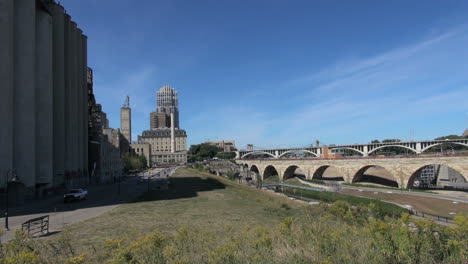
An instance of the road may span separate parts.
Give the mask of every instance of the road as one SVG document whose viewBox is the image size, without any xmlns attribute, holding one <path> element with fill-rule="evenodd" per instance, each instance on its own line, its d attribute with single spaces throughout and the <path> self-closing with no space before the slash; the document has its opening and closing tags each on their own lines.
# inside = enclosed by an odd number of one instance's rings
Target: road
<svg viewBox="0 0 468 264">
<path fill-rule="evenodd" d="M 388 193 L 401 194 L 409 195 L 426 197 L 442 199 L 459 202 L 464 203 L 468 203 L 468 197 L 465 195 L 454 195 L 442 194 L 425 192 L 409 191 L 403 191 L 396 189 L 381 189 L 379 188 L 361 187 L 345 185 L 342 185 L 342 189 L 361 190 L 372 192 Z"/>
<path fill-rule="evenodd" d="M 50 227 L 50 234 L 55 234 L 61 231 L 68 225 L 89 219 L 97 216 L 115 208 L 119 205 L 133 200 L 150 188 L 151 189 L 160 186 L 159 182 L 167 177 L 175 171 L 175 167 L 169 168 L 160 168 L 154 169 L 150 172 L 143 173 L 137 176 L 128 177 L 123 181 L 119 183 L 104 185 L 89 186 L 87 199 L 85 200 L 67 204 L 63 203 L 63 195 L 54 196 L 43 200 L 30 202 L 27 205 L 10 209 L 9 225 L 10 229 L 1 237 L 1 241 L 4 242 L 11 240 L 14 234 L 14 229 L 21 228 L 21 224 L 30 219 L 46 215 L 49 215 Z M 3 216 L 0 223 L 4 223 L 5 220 Z"/>
</svg>

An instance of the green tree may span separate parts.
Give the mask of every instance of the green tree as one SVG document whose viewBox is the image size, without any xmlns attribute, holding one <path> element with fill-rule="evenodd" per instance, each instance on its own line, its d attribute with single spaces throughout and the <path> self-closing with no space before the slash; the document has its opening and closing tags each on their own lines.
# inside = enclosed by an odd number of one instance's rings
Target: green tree
<svg viewBox="0 0 468 264">
<path fill-rule="evenodd" d="M 236 155 L 236 154 L 232 152 L 228 153 L 223 152 L 219 152 L 215 155 L 220 159 L 234 159 Z"/>
<path fill-rule="evenodd" d="M 216 146 L 210 144 L 204 143 L 201 144 L 193 145 L 192 144 L 189 150 L 189 160 L 190 162 L 199 161 L 206 159 L 210 159 L 214 157 L 215 157 L 219 150 Z"/>
<path fill-rule="evenodd" d="M 146 168 L 147 162 L 147 160 L 145 156 L 143 155 L 138 156 L 136 155 L 132 155 L 125 153 L 122 158 L 124 162 L 124 170 L 127 172 L 131 170 L 137 170 L 141 169 Z"/>
</svg>

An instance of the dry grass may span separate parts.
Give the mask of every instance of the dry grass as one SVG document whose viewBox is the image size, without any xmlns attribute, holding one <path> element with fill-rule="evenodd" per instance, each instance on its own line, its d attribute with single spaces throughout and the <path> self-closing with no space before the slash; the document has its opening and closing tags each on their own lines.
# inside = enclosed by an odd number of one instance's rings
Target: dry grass
<svg viewBox="0 0 468 264">
<path fill-rule="evenodd" d="M 275 226 L 286 217 L 295 215 L 301 205 L 286 199 L 242 185 L 235 183 L 224 178 L 184 168 L 177 170 L 172 177 L 170 189 L 165 191 L 156 190 L 146 194 L 135 202 L 122 205 L 115 209 L 98 217 L 70 226 L 63 232 L 77 243 L 81 250 L 101 245 L 106 240 L 124 237 L 130 240 L 140 237 L 154 230 L 160 230 L 164 232 L 173 232 L 182 226 L 189 225 L 194 228 L 199 227 L 215 232 L 223 232 L 227 226 L 236 229 L 240 229 L 246 226 L 260 225 Z"/>
<path fill-rule="evenodd" d="M 78 264 L 97 263 L 120 264 L 135 263 L 158 264 L 162 263 L 173 264 L 205 263 L 222 264 L 259 263 L 277 264 L 288 263 L 415 263 L 468 263 L 468 217 L 461 215 L 456 217 L 457 226 L 445 227 L 426 220 L 415 220 L 405 214 L 400 219 L 390 218 L 377 219 L 376 205 L 352 205 L 343 201 L 317 206 L 305 206 L 274 195 L 229 181 L 225 179 L 188 169 L 181 169 L 173 176 L 170 190 L 150 192 L 133 203 L 123 205 L 96 218 L 71 226 L 62 234 L 48 240 L 30 240 L 19 232 L 11 242 L 0 247 L 0 263 L 47 264 Z"/>
</svg>

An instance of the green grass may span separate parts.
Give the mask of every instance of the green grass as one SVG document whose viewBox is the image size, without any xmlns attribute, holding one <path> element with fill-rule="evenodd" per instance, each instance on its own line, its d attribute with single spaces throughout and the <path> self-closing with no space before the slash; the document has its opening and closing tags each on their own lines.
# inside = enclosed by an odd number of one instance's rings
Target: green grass
<svg viewBox="0 0 468 264">
<path fill-rule="evenodd" d="M 270 184 L 279 183 L 279 176 L 277 175 L 273 175 L 271 176 L 270 176 L 264 179 L 262 183 L 265 184 Z"/>
<path fill-rule="evenodd" d="M 374 199 L 365 198 L 334 192 L 321 192 L 308 190 L 288 188 L 283 188 L 283 192 L 312 199 L 319 200 L 325 202 L 345 201 L 352 205 L 359 206 L 368 206 L 371 204 L 373 204 L 376 215 L 382 218 L 386 216 L 399 217 L 404 213 L 409 211 L 394 204 L 389 203 Z"/>
<path fill-rule="evenodd" d="M 379 186 L 373 185 L 360 184 L 352 183 L 343 183 L 341 184 L 346 185 L 356 187 L 375 188 L 380 189 L 386 189 L 398 191 L 418 192 L 431 193 L 435 193 L 427 190 L 413 189 L 402 189 L 394 187 Z"/>
<path fill-rule="evenodd" d="M 164 191 L 154 191 L 144 195 L 132 203 L 125 204 L 100 216 L 69 227 L 59 235 L 48 239 L 32 240 L 19 233 L 11 242 L 0 247 L 0 263 L 69 264 L 86 264 L 90 263 L 115 264 L 139 263 L 143 264 L 175 263 L 180 264 L 198 263 L 219 264 L 260 263 L 266 264 L 303 263 L 468 263 L 468 217 L 461 215 L 456 217 L 457 226 L 443 227 L 426 220 L 416 220 L 407 215 L 398 218 L 378 218 L 376 208 L 378 201 L 372 206 L 352 206 L 370 204 L 367 199 L 348 197 L 339 194 L 303 192 L 330 202 L 336 200 L 333 204 L 323 203 L 319 206 L 305 206 L 270 193 L 235 183 L 224 178 L 188 169 L 178 169 L 171 181 L 171 189 Z"/>
</svg>

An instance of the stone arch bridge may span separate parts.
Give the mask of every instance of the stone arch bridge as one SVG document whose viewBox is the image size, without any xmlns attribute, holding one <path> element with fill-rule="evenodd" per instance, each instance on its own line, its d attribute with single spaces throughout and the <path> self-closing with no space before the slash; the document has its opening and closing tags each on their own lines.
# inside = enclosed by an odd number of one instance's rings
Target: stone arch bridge
<svg viewBox="0 0 468 264">
<path fill-rule="evenodd" d="M 468 174 L 468 156 L 425 157 L 420 156 L 416 156 L 411 158 L 364 158 L 326 159 L 240 159 L 235 161 L 239 164 L 247 166 L 250 171 L 254 171 L 258 173 L 262 180 L 267 176 L 266 174 L 272 175 L 273 173 L 278 175 L 280 182 L 294 175 L 296 169 L 302 171 L 307 179 L 317 178 L 316 176 L 321 173 L 327 168 L 332 167 L 339 171 L 344 181 L 350 183 L 355 182 L 358 177 L 369 168 L 377 166 L 386 169 L 390 175 L 390 179 L 396 182 L 400 188 L 407 188 L 409 182 L 413 181 L 416 173 L 426 166 L 435 164 L 449 167 L 457 171 L 467 180 Z"/>
</svg>

